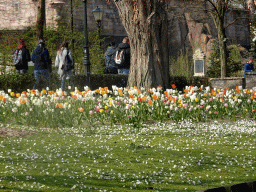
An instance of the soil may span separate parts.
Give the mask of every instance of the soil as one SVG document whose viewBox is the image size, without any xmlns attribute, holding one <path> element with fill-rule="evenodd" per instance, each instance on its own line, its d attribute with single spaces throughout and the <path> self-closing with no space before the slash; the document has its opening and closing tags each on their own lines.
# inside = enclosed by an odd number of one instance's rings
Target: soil
<svg viewBox="0 0 256 192">
<path fill-rule="evenodd" d="M 0 137 L 25 137 L 29 135 L 33 134 L 33 132 L 24 130 L 10 128 L 0 127 Z"/>
</svg>

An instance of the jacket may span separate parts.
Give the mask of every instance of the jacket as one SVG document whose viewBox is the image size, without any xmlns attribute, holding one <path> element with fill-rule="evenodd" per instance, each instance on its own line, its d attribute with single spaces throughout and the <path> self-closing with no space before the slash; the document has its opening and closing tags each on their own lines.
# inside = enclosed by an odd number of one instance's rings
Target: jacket
<svg viewBox="0 0 256 192">
<path fill-rule="evenodd" d="M 122 67 L 119 66 L 118 68 L 130 69 L 130 45 L 126 43 L 121 43 L 119 44 L 117 49 L 121 50 L 124 49 L 125 49 L 125 65 Z"/>
<path fill-rule="evenodd" d="M 59 67 L 58 68 L 57 74 L 58 73 L 61 80 L 68 79 L 73 75 L 73 74 L 72 70 L 67 71 L 61 70 L 62 66 L 66 64 L 66 59 L 65 59 L 67 54 L 69 54 L 69 56 L 73 63 L 73 59 L 71 55 L 71 50 L 67 50 L 65 47 L 62 51 L 58 51 L 57 54 L 55 61 L 55 67 Z"/>
<path fill-rule="evenodd" d="M 51 63 L 49 54 L 48 49 L 47 49 L 42 45 L 40 43 L 36 49 L 35 48 L 32 54 L 32 60 L 34 64 L 34 70 L 41 70 L 48 69 L 48 65 Z"/>
<path fill-rule="evenodd" d="M 22 58 L 21 65 L 16 66 L 14 67 L 18 70 L 24 69 L 28 70 L 28 62 L 32 60 L 31 59 L 30 54 L 28 49 L 24 47 L 25 48 L 20 49 L 22 50 Z"/>
<path fill-rule="evenodd" d="M 244 72 L 250 72 L 254 70 L 254 68 L 253 64 L 251 65 L 248 63 L 246 63 L 244 68 Z M 246 78 L 246 76 L 244 73 L 244 78 Z"/>
<path fill-rule="evenodd" d="M 111 67 L 109 68 L 114 67 L 115 67 L 115 63 L 114 59 L 116 52 L 116 48 L 112 46 L 110 46 L 105 53 L 105 63 L 106 67 Z"/>
</svg>

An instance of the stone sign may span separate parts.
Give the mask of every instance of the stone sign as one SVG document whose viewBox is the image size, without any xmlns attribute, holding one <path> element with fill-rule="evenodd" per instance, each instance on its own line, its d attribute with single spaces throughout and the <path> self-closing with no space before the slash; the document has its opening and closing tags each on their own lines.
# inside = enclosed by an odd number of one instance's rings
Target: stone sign
<svg viewBox="0 0 256 192">
<path fill-rule="evenodd" d="M 205 58 L 206 56 L 204 52 L 203 52 L 200 48 L 196 50 L 193 56 L 194 64 L 194 76 L 205 76 L 206 72 L 205 65 Z"/>
<path fill-rule="evenodd" d="M 194 72 L 197 73 L 202 73 L 205 71 L 203 70 L 204 64 L 204 60 L 195 60 L 194 63 L 194 68 L 195 66 Z"/>
</svg>

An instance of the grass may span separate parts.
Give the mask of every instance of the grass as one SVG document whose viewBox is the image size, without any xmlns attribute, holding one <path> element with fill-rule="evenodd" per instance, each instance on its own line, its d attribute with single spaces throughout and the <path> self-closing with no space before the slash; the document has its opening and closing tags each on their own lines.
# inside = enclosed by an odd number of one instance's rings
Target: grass
<svg viewBox="0 0 256 192">
<path fill-rule="evenodd" d="M 34 133 L 23 137 L 0 137 L 0 190 L 5 191 L 110 191 L 116 192 L 125 191 L 194 191 L 255 180 L 256 155 L 255 144 L 256 140 L 255 135 L 256 121 L 241 120 L 233 123 L 229 122 L 220 122 L 214 121 L 208 124 L 204 123 L 196 124 L 188 122 L 180 123 L 162 123 L 145 125 L 139 130 L 135 129 L 130 126 L 117 125 L 113 127 L 105 126 L 89 129 L 85 127 L 75 128 L 61 128 L 51 129 L 43 128 L 10 126 L 10 127 Z"/>
</svg>

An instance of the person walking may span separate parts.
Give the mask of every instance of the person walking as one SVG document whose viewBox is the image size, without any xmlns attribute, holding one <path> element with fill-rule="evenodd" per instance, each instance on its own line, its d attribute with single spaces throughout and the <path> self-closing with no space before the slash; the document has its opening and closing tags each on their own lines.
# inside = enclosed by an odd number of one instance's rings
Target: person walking
<svg viewBox="0 0 256 192">
<path fill-rule="evenodd" d="M 253 72 L 254 71 L 253 58 L 254 57 L 249 57 L 249 59 L 247 63 L 245 64 L 244 71 L 245 72 Z M 245 79 L 246 77 L 245 73 L 244 72 L 244 77 Z"/>
<path fill-rule="evenodd" d="M 39 42 L 38 46 L 33 51 L 32 56 L 32 60 L 34 64 L 34 69 L 35 83 L 33 87 L 33 89 L 39 88 L 38 87 L 40 76 L 42 76 L 46 82 L 45 84 L 45 88 L 49 87 L 49 77 L 48 66 L 51 61 L 50 62 L 50 58 L 48 50 L 45 46 L 45 43 L 43 39 L 40 39 Z"/>
<path fill-rule="evenodd" d="M 115 63 L 114 59 L 116 52 L 115 42 L 110 42 L 106 52 L 105 53 L 105 64 L 106 68 L 104 70 L 104 74 L 117 74 L 118 72 L 116 68 L 115 67 Z"/>
<path fill-rule="evenodd" d="M 26 47 L 25 41 L 22 37 L 19 41 L 19 43 L 17 48 L 14 52 L 13 55 L 13 61 L 15 65 L 14 65 L 18 74 L 23 74 L 27 73 L 28 69 L 28 62 L 32 60 L 31 59 L 29 51 Z"/>
<path fill-rule="evenodd" d="M 123 50 L 125 56 L 124 58 L 125 60 L 124 65 L 121 66 L 115 65 L 118 69 L 118 74 L 129 74 L 130 68 L 130 51 L 129 38 L 127 37 L 125 37 L 122 42 L 122 43 L 119 44 L 117 50 L 121 52 Z"/>
<path fill-rule="evenodd" d="M 71 55 L 71 50 L 69 50 L 68 46 L 68 42 L 64 41 L 61 45 L 59 50 L 57 51 L 57 55 L 55 61 L 55 67 L 58 67 L 58 73 L 61 80 L 61 88 L 63 92 L 65 88 L 65 82 L 67 78 L 69 80 L 69 84 L 72 88 L 72 82 L 73 74 L 72 69 L 74 68 L 73 59 Z M 70 65 L 71 67 L 68 66 Z"/>
</svg>

